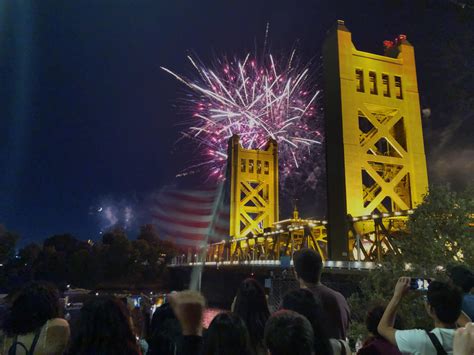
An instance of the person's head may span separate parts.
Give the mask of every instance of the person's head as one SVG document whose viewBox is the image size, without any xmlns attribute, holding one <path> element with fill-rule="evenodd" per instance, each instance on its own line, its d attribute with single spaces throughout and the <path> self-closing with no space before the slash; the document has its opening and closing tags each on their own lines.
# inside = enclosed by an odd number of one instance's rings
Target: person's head
<svg viewBox="0 0 474 355">
<path fill-rule="evenodd" d="M 432 281 L 428 287 L 427 296 L 427 310 L 430 316 L 434 319 L 445 324 L 451 325 L 454 324 L 461 314 L 462 300 L 462 294 L 460 289 L 447 283 L 436 281 Z"/>
<path fill-rule="evenodd" d="M 313 330 L 309 321 L 301 315 L 293 311 L 287 310 L 280 310 L 272 315 L 267 322 L 264 335 L 265 343 L 271 355 L 310 355 L 314 354 L 314 337 Z"/>
<path fill-rule="evenodd" d="M 49 320 L 58 317 L 60 312 L 59 299 L 59 292 L 54 286 L 43 282 L 34 282 L 27 285 L 23 288 L 13 297 L 11 307 L 3 325 L 4 332 L 10 336 L 30 333 L 36 330 L 42 326 Z"/>
<path fill-rule="evenodd" d="M 377 328 L 380 321 L 385 311 L 386 306 L 378 305 L 371 308 L 368 312 L 366 318 L 366 327 L 369 332 L 372 336 L 377 337 L 382 337 L 378 332 Z M 394 328 L 399 330 L 403 329 L 403 324 L 401 319 L 399 315 L 397 314 L 395 319 Z"/>
<path fill-rule="evenodd" d="M 248 329 L 253 346 L 256 346 L 258 343 L 263 341 L 263 337 L 265 325 L 270 315 L 266 297 L 264 290 L 260 283 L 254 279 L 248 278 L 241 283 L 238 289 L 235 300 L 233 304 L 233 312 L 241 317 Z"/>
<path fill-rule="evenodd" d="M 135 355 L 140 353 L 137 344 L 135 336 L 133 333 L 127 308 L 125 304 L 118 298 L 109 296 L 101 296 L 92 298 L 85 303 L 81 310 L 75 331 L 75 335 L 71 345 L 69 353 L 74 355 L 97 354 L 110 355 L 108 354 Z"/>
<path fill-rule="evenodd" d="M 283 298 L 281 308 L 299 313 L 308 319 L 312 325 L 315 340 L 314 341 L 315 353 L 321 353 L 328 354 L 332 353 L 330 343 L 324 329 L 325 318 L 321 303 L 315 297 L 312 292 L 306 289 L 298 289 L 288 292 Z"/>
<path fill-rule="evenodd" d="M 294 269 L 298 280 L 302 281 L 307 284 L 319 284 L 323 266 L 321 256 L 315 251 L 311 249 L 302 249 L 294 254 Z"/>
<path fill-rule="evenodd" d="M 150 335 L 147 340 L 150 348 L 150 353 L 154 354 L 171 355 L 175 354 L 175 349 L 178 343 L 182 333 L 180 325 L 171 307 L 170 303 L 166 302 L 155 310 L 152 317 L 150 329 Z"/>
<path fill-rule="evenodd" d="M 454 285 L 461 288 L 464 293 L 469 293 L 474 286 L 474 274 L 470 269 L 463 265 L 457 265 L 449 269 L 448 274 Z"/>
<path fill-rule="evenodd" d="M 248 331 L 244 322 L 238 315 L 230 312 L 225 312 L 217 315 L 210 324 L 204 340 L 202 355 L 248 355 L 252 353 Z"/>
</svg>

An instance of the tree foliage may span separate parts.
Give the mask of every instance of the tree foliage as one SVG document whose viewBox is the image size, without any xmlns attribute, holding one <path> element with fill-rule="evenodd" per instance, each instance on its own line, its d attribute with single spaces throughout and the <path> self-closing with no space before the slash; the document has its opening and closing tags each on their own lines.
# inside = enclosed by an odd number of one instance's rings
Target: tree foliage
<svg viewBox="0 0 474 355">
<path fill-rule="evenodd" d="M 14 233 L 9 231 L 2 225 L 0 225 L 0 263 L 4 263 L 14 256 L 16 243 L 18 239 L 18 235 Z"/>
<path fill-rule="evenodd" d="M 14 287 L 30 280 L 45 280 L 53 282 L 60 286 L 72 285 L 78 287 L 95 288 L 103 284 L 110 285 L 116 284 L 127 285 L 157 282 L 164 269 L 165 261 L 175 255 L 177 251 L 171 243 L 160 240 L 158 233 L 152 225 L 146 225 L 141 228 L 136 240 L 130 240 L 124 230 L 120 228 L 114 228 L 104 233 L 102 240 L 96 243 L 82 241 L 69 234 L 59 234 L 46 238 L 41 246 L 36 244 L 29 244 L 19 250 L 17 258 L 13 258 L 17 237 L 14 233 L 7 232 L 4 228 L 0 229 L 0 250 L 3 259 L 7 260 L 5 267 L 0 270 L 0 288 Z"/>
<path fill-rule="evenodd" d="M 407 233 L 395 241 L 401 253 L 387 255 L 375 270 L 370 271 L 367 276 L 363 278 L 359 286 L 359 292 L 350 297 L 349 301 L 351 306 L 353 321 L 351 332 L 351 338 L 355 340 L 360 337 L 365 338 L 366 333 L 364 322 L 367 310 L 372 306 L 387 303 L 391 297 L 396 280 L 402 276 L 433 278 L 443 280 L 447 278 L 445 270 L 448 266 L 455 263 L 464 263 L 472 268 L 474 264 L 474 228 L 469 226 L 470 216 L 474 211 L 474 192 L 471 188 L 459 194 L 446 186 L 432 186 L 423 201 L 409 218 Z M 406 328 L 429 328 L 431 323 L 424 310 L 421 293 L 413 291 L 409 294 L 401 305 L 400 312 Z"/>
</svg>

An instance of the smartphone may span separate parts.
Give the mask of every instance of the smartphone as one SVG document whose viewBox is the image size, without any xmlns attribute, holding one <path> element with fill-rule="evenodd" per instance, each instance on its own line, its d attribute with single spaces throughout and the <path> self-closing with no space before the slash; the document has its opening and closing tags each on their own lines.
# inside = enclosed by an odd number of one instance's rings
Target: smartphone
<svg viewBox="0 0 474 355">
<path fill-rule="evenodd" d="M 135 297 L 134 300 L 134 307 L 141 307 L 141 305 L 142 297 Z"/>
<path fill-rule="evenodd" d="M 429 284 L 431 283 L 431 279 L 419 278 L 411 278 L 410 283 L 410 289 L 412 290 L 423 291 L 427 291 L 428 289 Z"/>
</svg>

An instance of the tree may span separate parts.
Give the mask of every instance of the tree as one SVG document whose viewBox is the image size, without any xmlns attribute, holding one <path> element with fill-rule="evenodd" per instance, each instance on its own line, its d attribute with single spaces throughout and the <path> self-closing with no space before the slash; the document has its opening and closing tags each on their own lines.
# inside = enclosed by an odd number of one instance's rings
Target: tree
<svg viewBox="0 0 474 355">
<path fill-rule="evenodd" d="M 0 263 L 5 263 L 11 258 L 15 255 L 15 249 L 16 243 L 19 238 L 17 234 L 9 231 L 2 225 L 0 225 Z"/>
<path fill-rule="evenodd" d="M 122 228 L 115 228 L 103 234 L 102 244 L 103 242 L 102 257 L 105 277 L 113 280 L 124 279 L 127 275 L 129 270 L 131 251 L 131 244 Z"/>
<path fill-rule="evenodd" d="M 364 323 L 367 310 L 373 305 L 380 304 L 386 304 L 391 297 L 396 280 L 401 276 L 433 278 L 442 280 L 446 278 L 446 269 L 448 265 L 455 263 L 464 263 L 474 267 L 474 228 L 468 226 L 470 215 L 474 210 L 474 190 L 469 189 L 462 193 L 456 193 L 447 186 L 432 186 L 423 201 L 409 218 L 407 233 L 396 240 L 396 246 L 401 253 L 387 255 L 382 263 L 376 269 L 371 271 L 361 280 L 358 292 L 350 297 L 349 302 L 351 307 L 353 320 L 351 328 L 351 338 L 354 342 L 359 337 L 365 338 L 366 334 Z M 407 328 L 429 328 L 431 323 L 424 311 L 422 298 L 420 292 L 411 292 L 402 304 L 400 310 L 401 315 Z"/>
<path fill-rule="evenodd" d="M 67 257 L 64 252 L 59 252 L 52 246 L 47 247 L 43 246 L 43 249 L 37 262 L 36 267 L 35 277 L 38 279 L 45 280 L 61 285 L 68 282 Z"/>
<path fill-rule="evenodd" d="M 97 254 L 92 250 L 83 248 L 76 251 L 71 255 L 68 261 L 69 277 L 68 283 L 74 285 L 74 287 L 94 288 L 101 278 L 100 262 Z"/>
<path fill-rule="evenodd" d="M 150 245 L 158 245 L 160 242 L 159 236 L 158 232 L 153 224 L 146 224 L 140 227 L 140 231 L 137 237 L 137 240 L 144 240 Z"/>
<path fill-rule="evenodd" d="M 69 234 L 62 234 L 58 235 L 54 235 L 44 240 L 43 246 L 46 248 L 50 247 L 54 248 L 57 252 L 61 252 L 66 254 L 70 254 L 74 252 L 78 247 L 79 241 L 73 236 Z"/>
<path fill-rule="evenodd" d="M 20 249 L 18 254 L 22 263 L 31 265 L 32 264 L 37 261 L 39 257 L 41 252 L 41 248 L 38 244 L 34 243 L 31 243 Z"/>
<path fill-rule="evenodd" d="M 431 188 L 429 193 L 424 199 L 423 203 L 419 205 L 408 221 L 408 235 L 398 241 L 397 245 L 403 252 L 402 258 L 406 263 L 410 263 L 415 272 L 428 275 L 439 266 L 445 268 L 448 262 L 463 262 L 474 266 L 474 239 L 473 228 L 469 227 L 470 216 L 474 211 L 474 192 L 468 189 L 463 193 L 454 192 L 449 186 L 437 186 Z"/>
</svg>

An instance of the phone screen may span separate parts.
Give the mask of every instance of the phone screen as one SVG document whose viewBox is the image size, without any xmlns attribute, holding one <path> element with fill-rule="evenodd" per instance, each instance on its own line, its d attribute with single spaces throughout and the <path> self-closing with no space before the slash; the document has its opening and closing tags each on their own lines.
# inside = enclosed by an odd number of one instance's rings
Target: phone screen
<svg viewBox="0 0 474 355">
<path fill-rule="evenodd" d="M 410 283 L 410 289 L 414 290 L 423 291 L 427 291 L 428 289 L 428 287 L 431 281 L 431 279 L 417 278 L 411 278 Z"/>
<path fill-rule="evenodd" d="M 136 297 L 134 298 L 133 299 L 133 303 L 134 307 L 140 307 L 141 305 L 141 297 Z"/>
</svg>

